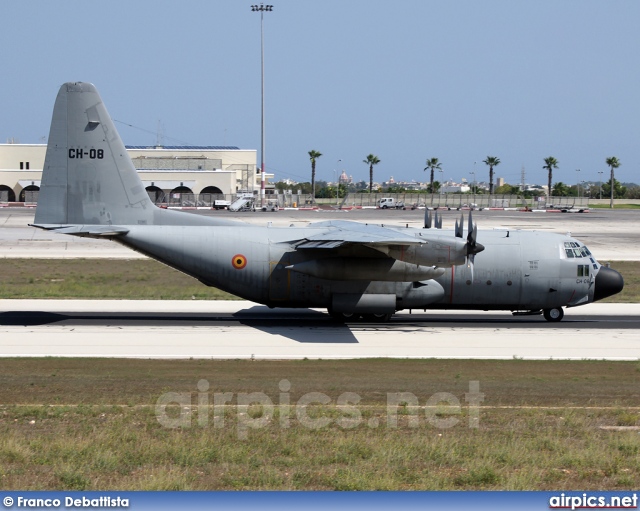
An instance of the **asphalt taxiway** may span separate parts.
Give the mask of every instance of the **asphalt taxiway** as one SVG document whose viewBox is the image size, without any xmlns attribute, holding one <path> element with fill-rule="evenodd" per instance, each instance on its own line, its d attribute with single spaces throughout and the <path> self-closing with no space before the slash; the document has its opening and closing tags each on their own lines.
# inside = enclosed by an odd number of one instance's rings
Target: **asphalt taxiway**
<svg viewBox="0 0 640 511">
<path fill-rule="evenodd" d="M 242 301 L 152 301 L 0 300 L 0 356 L 11 357 L 56 356 L 66 357 L 211 358 L 301 359 L 306 357 L 328 359 L 384 357 L 404 358 L 527 359 L 587 359 L 636 360 L 640 358 L 640 304 L 594 304 L 567 310 L 563 322 L 549 324 L 539 316 L 513 317 L 509 312 L 425 311 L 400 312 L 388 324 L 358 322 L 347 325 L 334 324 L 323 311 L 306 309 L 270 309 L 258 304 Z"/>
</svg>

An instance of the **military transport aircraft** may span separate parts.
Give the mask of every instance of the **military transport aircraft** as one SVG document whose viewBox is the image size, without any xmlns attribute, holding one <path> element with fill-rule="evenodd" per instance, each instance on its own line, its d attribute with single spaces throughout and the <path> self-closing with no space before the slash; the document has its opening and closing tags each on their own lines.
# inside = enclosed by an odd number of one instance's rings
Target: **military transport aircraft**
<svg viewBox="0 0 640 511">
<path fill-rule="evenodd" d="M 94 85 L 87 83 L 66 83 L 60 89 L 55 104 L 34 226 L 68 235 L 110 239 L 196 278 L 204 284 L 271 307 L 306 307 L 327 308 L 331 316 L 342 321 L 362 317 L 368 320 L 386 321 L 399 309 L 427 309 L 507 310 L 517 314 L 543 314 L 548 321 L 561 321 L 564 308 L 587 304 L 622 291 L 623 285 L 621 274 L 598 263 L 584 244 L 566 235 L 532 231 L 478 231 L 470 216 L 466 238 L 462 218 L 452 233 L 441 230 L 443 218 L 426 213 L 424 228 L 395 227 L 346 221 L 325 221 L 302 227 L 261 227 L 233 220 L 200 216 L 156 207 L 149 197 Z"/>
</svg>

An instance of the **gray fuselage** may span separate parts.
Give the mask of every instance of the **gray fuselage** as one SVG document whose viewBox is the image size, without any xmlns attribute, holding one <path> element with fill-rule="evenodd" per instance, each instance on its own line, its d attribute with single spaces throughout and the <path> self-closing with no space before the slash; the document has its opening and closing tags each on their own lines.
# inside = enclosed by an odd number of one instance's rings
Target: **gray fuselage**
<svg viewBox="0 0 640 511">
<path fill-rule="evenodd" d="M 248 300 L 279 307 L 331 307 L 336 295 L 394 295 L 394 310 L 414 308 L 461 308 L 495 310 L 534 310 L 586 303 L 593 300 L 593 281 L 600 266 L 591 256 L 567 258 L 565 243 L 584 246 L 576 240 L 560 234 L 532 231 L 481 231 L 479 235 L 486 249 L 475 257 L 474 267 L 464 264 L 444 268 L 444 274 L 434 279 L 417 282 L 394 282 L 371 280 L 338 280 L 317 277 L 287 269 L 290 265 L 306 261 L 336 260 L 341 256 L 349 257 L 349 248 L 340 249 L 327 256 L 323 250 L 296 250 L 294 244 L 310 234 L 311 227 L 261 227 L 239 224 L 231 226 L 127 226 L 130 233 L 118 239 L 120 243 L 159 260 L 196 278 L 207 285 L 216 287 Z M 359 258 L 359 263 L 365 266 L 383 257 L 372 250 L 372 258 Z"/>
</svg>

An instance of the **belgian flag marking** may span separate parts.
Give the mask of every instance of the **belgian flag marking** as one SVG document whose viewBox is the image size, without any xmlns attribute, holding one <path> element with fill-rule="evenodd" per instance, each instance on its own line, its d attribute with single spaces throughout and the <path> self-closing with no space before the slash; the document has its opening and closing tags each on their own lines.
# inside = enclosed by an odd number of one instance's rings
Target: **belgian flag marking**
<svg viewBox="0 0 640 511">
<path fill-rule="evenodd" d="M 233 256 L 232 260 L 232 264 L 234 268 L 239 270 L 245 268 L 246 264 L 247 264 L 247 260 L 245 256 L 241 254 L 237 254 Z"/>
</svg>

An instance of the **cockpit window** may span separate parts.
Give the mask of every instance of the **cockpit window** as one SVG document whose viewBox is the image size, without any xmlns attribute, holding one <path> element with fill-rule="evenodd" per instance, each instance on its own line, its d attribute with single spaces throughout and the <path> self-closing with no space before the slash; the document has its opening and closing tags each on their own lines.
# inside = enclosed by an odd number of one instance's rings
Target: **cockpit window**
<svg viewBox="0 0 640 511">
<path fill-rule="evenodd" d="M 589 265 L 578 265 L 577 268 L 577 276 L 580 277 L 588 277 L 589 275 L 590 270 Z"/>
<path fill-rule="evenodd" d="M 592 257 L 591 253 L 587 247 L 576 242 L 564 242 L 564 248 L 567 258 L 583 258 Z"/>
</svg>

